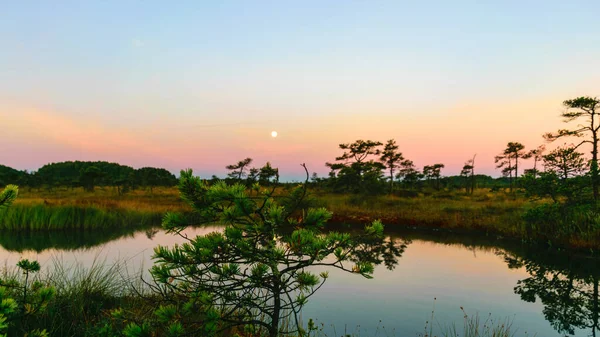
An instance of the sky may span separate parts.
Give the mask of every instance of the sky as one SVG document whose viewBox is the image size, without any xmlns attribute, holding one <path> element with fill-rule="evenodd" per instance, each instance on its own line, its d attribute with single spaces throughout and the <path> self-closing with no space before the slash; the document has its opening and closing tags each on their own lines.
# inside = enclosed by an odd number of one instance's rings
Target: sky
<svg viewBox="0 0 600 337">
<path fill-rule="evenodd" d="M 466 160 L 476 154 L 476 171 L 498 177 L 493 158 L 511 141 L 522 142 L 528 150 L 544 143 L 541 134 L 564 127 L 559 115 L 563 110 L 562 101 L 577 96 L 600 96 L 600 1 L 484 1 L 188 1 L 6 1 L 0 12 L 0 124 L 2 128 L 0 164 L 33 171 L 47 163 L 70 160 L 106 160 L 137 167 L 149 166 L 164 167 L 173 172 L 189 167 L 202 176 L 225 175 L 225 166 L 250 156 L 258 167 L 269 161 L 279 169 L 284 180 L 302 178 L 301 162 L 323 177 L 328 171 L 324 164 L 342 153 L 337 145 L 361 139 L 384 141 L 395 138 L 403 155 L 418 166 L 445 163 L 444 175 L 457 174 Z"/>
</svg>

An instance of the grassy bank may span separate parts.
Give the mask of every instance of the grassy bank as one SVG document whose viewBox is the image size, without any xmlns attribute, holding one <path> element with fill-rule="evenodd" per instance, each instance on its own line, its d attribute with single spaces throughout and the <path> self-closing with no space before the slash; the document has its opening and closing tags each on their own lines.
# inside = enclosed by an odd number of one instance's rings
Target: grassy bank
<svg viewBox="0 0 600 337">
<path fill-rule="evenodd" d="M 496 231 L 512 235 L 517 235 L 521 233 L 523 226 L 522 216 L 531 204 L 527 199 L 509 196 L 503 193 L 491 193 L 486 190 L 478 190 L 472 197 L 461 193 L 444 192 L 428 195 L 422 195 L 412 198 L 406 198 L 391 196 L 376 196 L 372 197 L 321 193 L 315 194 L 316 200 L 325 207 L 334 213 L 334 222 L 367 222 L 373 219 L 382 219 L 385 224 L 419 227 Z"/>
<path fill-rule="evenodd" d="M 58 230 L 68 230 L 72 229 L 83 230 L 101 230 L 115 228 L 130 227 L 135 228 L 153 225 L 159 225 L 161 221 L 161 213 L 154 213 L 125 209 L 109 209 L 93 206 L 61 205 L 62 206 L 48 206 L 41 204 L 35 204 L 33 205 L 15 205 L 7 210 L 3 210 L 0 215 L 0 230 L 23 231 Z"/>
<path fill-rule="evenodd" d="M 540 229 L 528 227 L 523 220 L 524 213 L 537 204 L 518 194 L 509 194 L 503 191 L 491 192 L 487 189 L 478 189 L 472 196 L 460 191 L 419 192 L 412 197 L 384 196 L 363 196 L 312 191 L 314 205 L 325 207 L 334 213 L 332 222 L 364 224 L 380 218 L 387 226 L 427 229 L 444 229 L 452 231 L 494 235 L 530 241 L 537 241 L 559 246 L 584 250 L 600 251 L 600 229 L 574 230 L 564 231 L 547 227 L 544 235 Z M 179 191 L 175 188 L 157 188 L 152 191 L 136 190 L 120 197 L 114 188 L 107 187 L 91 193 L 78 189 L 67 189 L 40 192 L 23 189 L 13 207 L 0 211 L 0 230 L 23 231 L 43 231 L 47 230 L 136 228 L 159 225 L 164 214 L 169 211 L 188 212 L 188 208 L 179 198 Z M 581 222 L 575 218 L 572 222 Z"/>
<path fill-rule="evenodd" d="M 124 196 L 120 196 L 110 187 L 103 190 L 99 189 L 92 193 L 79 189 L 36 192 L 22 189 L 18 199 L 12 207 L 0 211 L 0 230 L 23 231 L 68 230 L 72 229 L 85 230 L 100 230 L 129 227 L 138 228 L 160 225 L 162 216 L 169 211 L 186 211 L 185 205 L 179 200 L 177 189 L 154 189 L 152 193 L 145 191 L 135 191 Z"/>
<path fill-rule="evenodd" d="M 576 213 L 569 219 L 570 225 L 556 228 L 551 225 L 539 224 L 535 227 L 527 224 L 522 218 L 528 210 L 548 200 L 532 201 L 523 196 L 513 195 L 503 192 L 490 192 L 486 189 L 478 189 L 473 195 L 457 192 L 439 192 L 426 195 L 422 194 L 412 198 L 391 196 L 358 196 L 315 192 L 315 199 L 318 204 L 330 210 L 335 214 L 331 222 L 348 223 L 367 223 L 375 219 L 380 219 L 389 227 L 403 227 L 413 229 L 445 230 L 462 233 L 484 234 L 516 239 L 589 252 L 600 250 L 600 226 L 579 226 L 579 224 L 598 223 L 589 212 Z"/>
</svg>

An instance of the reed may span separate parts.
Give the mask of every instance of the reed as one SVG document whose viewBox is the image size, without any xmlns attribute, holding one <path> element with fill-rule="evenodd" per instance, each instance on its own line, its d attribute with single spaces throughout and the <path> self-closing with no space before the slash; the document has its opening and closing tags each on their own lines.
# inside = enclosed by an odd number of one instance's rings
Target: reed
<svg viewBox="0 0 600 337">
<path fill-rule="evenodd" d="M 559 222 L 546 221 L 533 228 L 524 221 L 525 216 L 532 213 L 535 207 L 548 200 L 531 201 L 517 192 L 510 194 L 503 191 L 492 192 L 488 189 L 477 189 L 472 196 L 460 191 L 427 191 L 406 193 L 403 197 L 394 195 L 374 196 L 335 194 L 313 189 L 311 202 L 313 206 L 325 207 L 335 214 L 331 222 L 363 224 L 380 218 L 388 227 L 403 227 L 415 229 L 442 229 L 451 231 L 508 237 L 530 242 L 535 241 L 562 247 L 590 251 L 600 251 L 600 218 L 586 211 L 574 212 L 569 219 Z M 23 189 L 14 205 L 9 209 L 0 210 L 0 230 L 20 231 L 101 230 L 124 228 L 138 229 L 142 227 L 159 225 L 164 214 L 171 211 L 189 213 L 189 207 L 181 201 L 177 188 L 157 188 L 152 191 L 138 190 L 119 196 L 115 188 L 105 187 L 92 192 L 86 192 L 81 189 L 67 189 L 37 192 Z"/>
<path fill-rule="evenodd" d="M 0 230 L 17 231 L 75 230 L 102 230 L 127 227 L 136 228 L 153 225 L 160 225 L 162 213 L 156 212 L 151 212 L 129 209 L 108 209 L 95 206 L 62 205 L 56 206 L 47 206 L 42 204 L 32 205 L 15 204 L 11 208 L 0 210 Z"/>
</svg>

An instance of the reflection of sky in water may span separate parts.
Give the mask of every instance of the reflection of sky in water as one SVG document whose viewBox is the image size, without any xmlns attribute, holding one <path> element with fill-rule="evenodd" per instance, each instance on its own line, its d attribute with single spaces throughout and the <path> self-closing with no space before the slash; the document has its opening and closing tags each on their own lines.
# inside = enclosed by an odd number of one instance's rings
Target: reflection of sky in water
<svg viewBox="0 0 600 337">
<path fill-rule="evenodd" d="M 422 332 L 426 321 L 430 319 L 432 309 L 435 304 L 434 325 L 455 322 L 462 328 L 462 305 L 469 314 L 479 313 L 484 321 L 490 311 L 495 319 L 514 318 L 513 326 L 519 328 L 517 336 L 525 336 L 525 330 L 530 337 L 535 333 L 539 336 L 559 336 L 542 316 L 542 305 L 523 302 L 513 291 L 518 280 L 528 276 L 524 269 L 509 270 L 501 257 L 495 255 L 492 251 L 474 250 L 457 245 L 450 246 L 426 241 L 414 240 L 408 247 L 393 272 L 388 270 L 382 265 L 375 269 L 374 279 L 370 280 L 334 269 L 329 269 L 330 277 L 324 286 L 310 300 L 303 313 L 304 320 L 315 318 L 324 323 L 329 336 L 333 335 L 331 324 L 335 325 L 336 335 L 355 332 L 360 324 L 360 336 L 374 335 L 379 323 L 387 332 L 380 331 L 378 336 L 415 336 Z M 7 251 L 0 247 L 0 256 L 7 266 L 13 266 L 21 258 L 37 259 L 43 268 L 52 264 L 52 259 L 57 258 L 67 263 L 77 262 L 85 266 L 91 265 L 94 260 L 125 261 L 130 272 L 149 268 L 152 263 L 153 248 L 159 244 L 168 246 L 184 242 L 183 238 L 160 231 L 151 239 L 142 231 L 130 237 L 125 237 L 93 248 L 71 251 L 47 250 L 39 253 L 31 251 L 20 253 Z M 207 233 L 218 228 L 206 228 L 188 229 L 184 233 L 190 236 Z"/>
</svg>

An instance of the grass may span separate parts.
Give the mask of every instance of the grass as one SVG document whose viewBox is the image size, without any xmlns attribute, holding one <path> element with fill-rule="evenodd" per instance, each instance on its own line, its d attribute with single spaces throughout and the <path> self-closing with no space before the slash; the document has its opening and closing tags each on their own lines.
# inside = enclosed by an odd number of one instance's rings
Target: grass
<svg viewBox="0 0 600 337">
<path fill-rule="evenodd" d="M 380 196 L 368 196 L 330 193 L 312 190 L 314 205 L 325 207 L 334 213 L 334 218 L 329 222 L 363 224 L 379 218 L 388 226 L 422 229 L 443 229 L 458 232 L 483 234 L 548 243 L 562 247 L 590 251 L 600 250 L 600 226 L 594 226 L 597 221 L 585 231 L 574 227 L 559 232 L 554 227 L 567 229 L 563 224 L 543 228 L 544 224 L 535 228 L 527 227 L 522 215 L 537 204 L 518 194 L 509 194 L 503 191 L 491 192 L 487 189 L 477 189 L 472 196 L 460 191 L 426 191 L 412 194 L 416 197 Z M 21 231 L 110 230 L 126 228 L 134 229 L 159 225 L 164 214 L 170 211 L 189 213 L 189 207 L 181 201 L 177 188 L 155 188 L 152 193 L 146 190 L 136 190 L 120 197 L 114 187 L 97 188 L 95 192 L 86 192 L 81 189 L 57 189 L 53 192 L 22 189 L 17 200 L 11 208 L 0 210 L 0 230 Z"/>
<path fill-rule="evenodd" d="M 450 325 L 439 325 L 440 333 L 435 335 L 432 328 L 421 337 L 434 337 L 438 336 L 443 337 L 513 337 L 517 335 L 517 329 L 512 325 L 512 321 L 509 317 L 502 320 L 496 320 L 489 314 L 484 321 L 478 314 L 472 315 L 467 314 L 461 306 L 461 309 L 464 314 L 463 324 L 462 328 L 458 326 L 454 323 Z"/>
<path fill-rule="evenodd" d="M 139 228 L 159 225 L 164 214 L 169 211 L 188 211 L 186 205 L 181 202 L 176 188 L 154 189 L 153 193 L 139 190 L 123 196 L 118 196 L 112 188 L 107 188 L 91 193 L 79 189 L 36 192 L 22 189 L 18 198 L 11 208 L 0 210 L 0 230 L 20 231 L 75 230 L 101 230 L 126 227 Z"/>
<path fill-rule="evenodd" d="M 480 188 L 472 196 L 457 192 L 426 195 L 422 194 L 414 198 L 404 198 L 392 196 L 359 197 L 348 195 L 321 193 L 316 194 L 317 202 L 332 211 L 334 215 L 333 222 L 365 223 L 375 219 L 380 219 L 389 226 L 394 225 L 398 226 L 424 228 L 438 228 L 492 233 L 514 237 L 520 237 L 524 232 L 524 223 L 521 217 L 532 204 L 525 197 L 513 197 L 501 192 L 491 192 Z"/>
<path fill-rule="evenodd" d="M 532 201 L 518 193 L 509 194 L 502 191 L 492 192 L 486 189 L 478 189 L 472 196 L 459 191 L 443 191 L 432 193 L 419 193 L 417 197 L 377 196 L 362 196 L 326 193 L 320 192 L 315 193 L 316 204 L 332 211 L 334 215 L 332 223 L 346 223 L 363 224 L 379 218 L 387 225 L 387 229 L 400 227 L 412 229 L 443 230 L 467 234 L 482 234 L 515 239 L 527 242 L 533 242 L 587 252 L 594 252 L 600 250 L 600 218 L 588 210 L 571 210 L 566 217 L 561 213 L 553 214 L 549 218 L 533 215 L 537 219 L 535 224 L 527 223 L 523 218 L 528 211 L 550 201 L 546 200 Z"/>
<path fill-rule="evenodd" d="M 129 317 L 135 317 L 137 322 L 152 318 L 152 313 L 158 303 L 139 280 L 138 275 L 129 275 L 124 260 L 109 264 L 102 260 L 95 260 L 91 267 L 85 268 L 78 264 L 65 264 L 64 261 L 55 259 L 51 266 L 42 269 L 46 272 L 37 273 L 34 278 L 29 280 L 29 284 L 38 283 L 55 288 L 55 294 L 47 304 L 45 310 L 12 321 L 8 331 L 8 336 L 20 336 L 29 331 L 46 329 L 49 336 L 98 336 L 100 331 L 114 323 L 116 311 L 129 313 Z M 470 337 L 516 337 L 516 331 L 513 327 L 510 319 L 496 321 L 490 316 L 484 321 L 477 315 L 464 315 L 464 325 L 462 331 L 454 324 L 444 326 L 438 323 L 437 330 L 433 326 L 434 318 L 432 310 L 431 320 L 426 322 L 425 331 L 420 337 L 455 337 L 459 336 Z M 395 330 L 386 330 L 380 322 L 374 332 L 361 334 L 359 325 L 356 332 L 349 332 L 344 329 L 343 336 L 358 337 L 387 337 L 396 336 Z M 18 269 L 5 267 L 0 273 L 0 278 L 3 284 L 24 283 L 24 276 Z M 311 320 L 313 328 L 307 329 L 308 336 L 319 337 L 329 337 L 322 323 L 317 325 Z M 217 335 L 221 337 L 234 336 L 236 331 L 241 333 L 244 329 L 240 328 Z M 258 337 L 262 334 L 242 333 L 243 336 Z M 340 336 L 339 332 L 334 329 L 333 336 Z M 282 325 L 289 324 L 284 321 Z M 107 334 L 111 336 L 121 335 Z"/>
<path fill-rule="evenodd" d="M 91 267 L 85 268 L 78 264 L 67 264 L 59 260 L 54 260 L 51 268 L 44 268 L 45 272 L 36 274 L 29 282 L 30 285 L 36 283 L 54 288 L 55 294 L 47 304 L 45 310 L 34 314 L 27 314 L 13 320 L 8 331 L 8 336 L 18 336 L 37 329 L 46 329 L 50 336 L 87 336 L 101 322 L 109 310 L 125 305 L 134 307 L 142 304 L 141 298 L 132 295 L 132 286 L 135 282 L 133 277 L 126 276 L 124 262 L 109 264 L 105 261 L 95 260 Z M 15 268 L 5 267 L 0 274 L 0 279 L 4 285 L 19 284 L 24 284 L 24 275 Z"/>
</svg>

